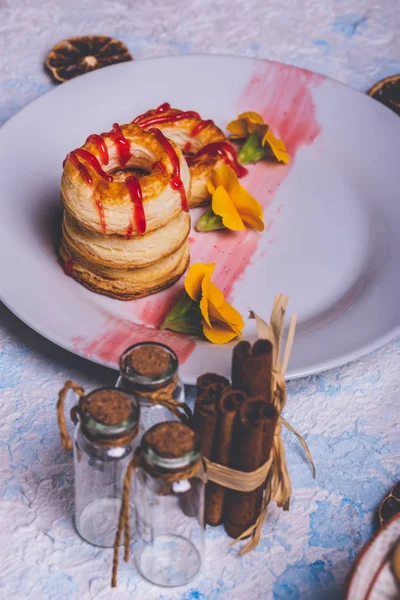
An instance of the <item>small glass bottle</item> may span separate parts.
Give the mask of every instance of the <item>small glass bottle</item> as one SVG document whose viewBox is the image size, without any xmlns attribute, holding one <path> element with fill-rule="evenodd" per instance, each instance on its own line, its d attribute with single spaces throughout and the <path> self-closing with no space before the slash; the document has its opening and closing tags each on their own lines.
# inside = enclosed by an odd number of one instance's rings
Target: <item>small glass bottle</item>
<svg viewBox="0 0 400 600">
<path fill-rule="evenodd" d="M 117 387 L 136 394 L 140 402 L 140 413 L 141 435 L 155 424 L 169 420 L 178 420 L 177 416 L 164 404 L 160 400 L 171 397 L 173 401 L 181 403 L 185 402 L 184 386 L 180 381 L 178 371 L 179 364 L 178 359 L 174 351 L 166 345 L 155 342 L 142 342 L 131 346 L 122 353 L 120 360 L 120 375 L 117 381 Z"/>
<path fill-rule="evenodd" d="M 80 401 L 79 405 L 72 409 L 71 415 L 76 423 L 74 439 L 75 522 L 75 527 L 82 538 L 91 544 L 103 547 L 113 547 L 119 516 L 125 472 L 135 450 L 139 444 L 138 427 L 140 407 L 136 397 L 115 388 L 101 388 L 90 393 Z M 133 522 L 130 531 L 134 531 Z M 134 515 L 134 508 L 129 513 Z"/>
<path fill-rule="evenodd" d="M 142 442 L 142 465 L 135 474 L 136 537 L 135 548 L 135 560 L 138 571 L 150 582 L 162 586 L 177 586 L 186 584 L 196 576 L 201 567 L 204 550 L 204 496 L 205 480 L 197 435 L 185 425 L 176 421 L 161 423 L 154 426 L 144 435 Z"/>
</svg>

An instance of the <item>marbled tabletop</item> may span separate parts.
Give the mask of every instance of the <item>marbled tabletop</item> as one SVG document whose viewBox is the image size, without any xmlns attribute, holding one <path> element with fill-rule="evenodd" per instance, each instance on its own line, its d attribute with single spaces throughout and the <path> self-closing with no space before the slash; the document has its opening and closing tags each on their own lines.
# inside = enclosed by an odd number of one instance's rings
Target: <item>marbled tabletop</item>
<svg viewBox="0 0 400 600">
<path fill-rule="evenodd" d="M 271 506 L 260 545 L 251 553 L 239 558 L 236 546 L 231 547 L 222 528 L 208 529 L 205 571 L 187 587 L 167 590 L 156 588 L 140 579 L 130 564 L 121 566 L 118 590 L 110 591 L 111 551 L 90 546 L 77 537 L 72 525 L 72 465 L 70 456 L 61 450 L 55 416 L 55 395 L 66 379 L 73 379 L 88 389 L 115 381 L 116 373 L 92 364 L 53 345 L 33 332 L 1 305 L 0 316 L 0 598 L 9 600 L 130 599 L 222 600 L 241 599 L 309 600 L 341 598 L 353 559 L 376 526 L 375 517 L 378 504 L 399 475 L 400 449 L 399 429 L 400 339 L 366 357 L 323 374 L 290 382 L 285 417 L 306 438 L 318 468 L 315 480 L 298 444 L 290 433 L 284 434 L 293 489 L 292 509 L 285 513 Z M 268 58 L 315 70 L 364 91 L 378 79 L 400 71 L 400 4 L 392 0 L 278 0 L 274 3 L 263 0 L 142 0 L 96 0 L 0 0 L 0 124 L 54 85 L 42 67 L 51 45 L 70 36 L 97 33 L 114 36 L 125 42 L 136 59 L 158 56 L 197 53 L 221 53 Z"/>
</svg>

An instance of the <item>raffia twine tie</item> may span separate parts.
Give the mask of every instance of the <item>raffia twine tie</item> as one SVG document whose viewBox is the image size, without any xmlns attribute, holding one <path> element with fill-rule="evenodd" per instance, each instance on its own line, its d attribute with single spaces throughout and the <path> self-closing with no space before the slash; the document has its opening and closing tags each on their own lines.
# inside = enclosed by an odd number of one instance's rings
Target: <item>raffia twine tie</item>
<svg viewBox="0 0 400 600">
<path fill-rule="evenodd" d="M 157 390 L 151 391 L 146 391 L 138 390 L 139 396 L 144 397 L 150 401 L 154 405 L 160 404 L 166 408 L 171 412 L 182 422 L 186 424 L 189 422 L 192 417 L 192 413 L 188 405 L 184 402 L 178 402 L 172 397 L 177 385 L 178 379 L 175 375 L 171 382 Z M 183 415 L 181 411 L 185 412 Z"/>
<path fill-rule="evenodd" d="M 198 475 L 202 468 L 203 464 L 201 459 L 186 469 L 172 472 L 162 472 L 158 470 L 151 469 L 145 461 L 140 447 L 128 466 L 124 480 L 122 499 L 116 535 L 113 550 L 113 561 L 111 587 L 117 587 L 117 576 L 119 557 L 119 548 L 121 541 L 122 533 L 124 533 L 124 561 L 128 562 L 130 555 L 130 528 L 129 521 L 130 517 L 129 510 L 129 501 L 131 485 L 131 480 L 135 469 L 143 466 L 148 473 L 155 479 L 161 480 L 168 483 L 171 483 L 185 479 L 189 479 Z"/>
</svg>

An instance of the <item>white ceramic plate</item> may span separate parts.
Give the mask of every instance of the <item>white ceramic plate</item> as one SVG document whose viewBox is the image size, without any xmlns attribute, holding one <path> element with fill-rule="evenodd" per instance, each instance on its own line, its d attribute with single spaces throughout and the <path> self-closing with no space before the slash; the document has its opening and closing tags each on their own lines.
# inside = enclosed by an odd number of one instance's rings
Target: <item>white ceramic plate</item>
<svg viewBox="0 0 400 600">
<path fill-rule="evenodd" d="M 128 123 L 138 114 L 167 101 L 178 108 L 198 110 L 204 118 L 212 118 L 222 128 L 242 110 L 257 110 L 286 143 L 293 158 L 288 166 L 258 163 L 242 182 L 265 207 L 266 232 L 191 234 L 192 261 L 216 262 L 215 283 L 224 290 L 228 298 L 246 317 L 249 307 L 268 319 L 275 294 L 282 291 L 290 296 L 289 312 L 297 312 L 299 325 L 290 365 L 289 377 L 300 376 L 331 368 L 366 354 L 400 334 L 400 212 L 399 189 L 400 157 L 400 119 L 379 103 L 336 82 L 290 66 L 265 61 L 231 57 L 191 56 L 124 63 L 91 73 L 59 86 L 24 109 L 0 129 L 0 283 L 2 301 L 22 320 L 55 343 L 92 360 L 114 367 L 123 348 L 141 339 L 162 340 L 176 349 L 182 361 L 181 371 L 185 382 L 194 382 L 197 375 L 210 370 L 229 374 L 232 345 L 220 346 L 157 330 L 157 325 L 182 286 L 182 282 L 166 292 L 139 301 L 125 303 L 93 294 L 62 273 L 55 252 L 61 217 L 59 190 L 62 162 L 67 152 L 83 143 L 88 134 L 109 129 L 113 122 Z M 246 319 L 245 338 L 255 339 L 255 323 Z"/>
<path fill-rule="evenodd" d="M 393 551 L 396 546 L 400 541 L 400 514 L 396 515 L 379 530 L 365 545 L 357 559 L 352 571 L 346 597 L 346 600 L 398 600 L 400 596 L 400 588 L 394 576 L 391 563 Z"/>
</svg>

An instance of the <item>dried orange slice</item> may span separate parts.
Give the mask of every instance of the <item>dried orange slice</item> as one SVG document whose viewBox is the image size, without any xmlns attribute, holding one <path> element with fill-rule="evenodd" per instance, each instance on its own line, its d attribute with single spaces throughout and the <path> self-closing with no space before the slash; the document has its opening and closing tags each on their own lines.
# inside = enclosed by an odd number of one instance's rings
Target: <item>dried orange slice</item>
<svg viewBox="0 0 400 600">
<path fill-rule="evenodd" d="M 378 82 L 368 91 L 368 95 L 379 101 L 400 116 L 400 73 L 386 78 Z"/>
<path fill-rule="evenodd" d="M 45 64 L 47 68 L 55 79 L 60 82 L 64 82 L 77 76 L 102 67 L 121 62 L 132 60 L 132 57 L 127 47 L 119 40 L 105 36 L 101 36 L 94 35 L 70 38 L 56 44 L 51 50 L 47 57 Z"/>
</svg>

